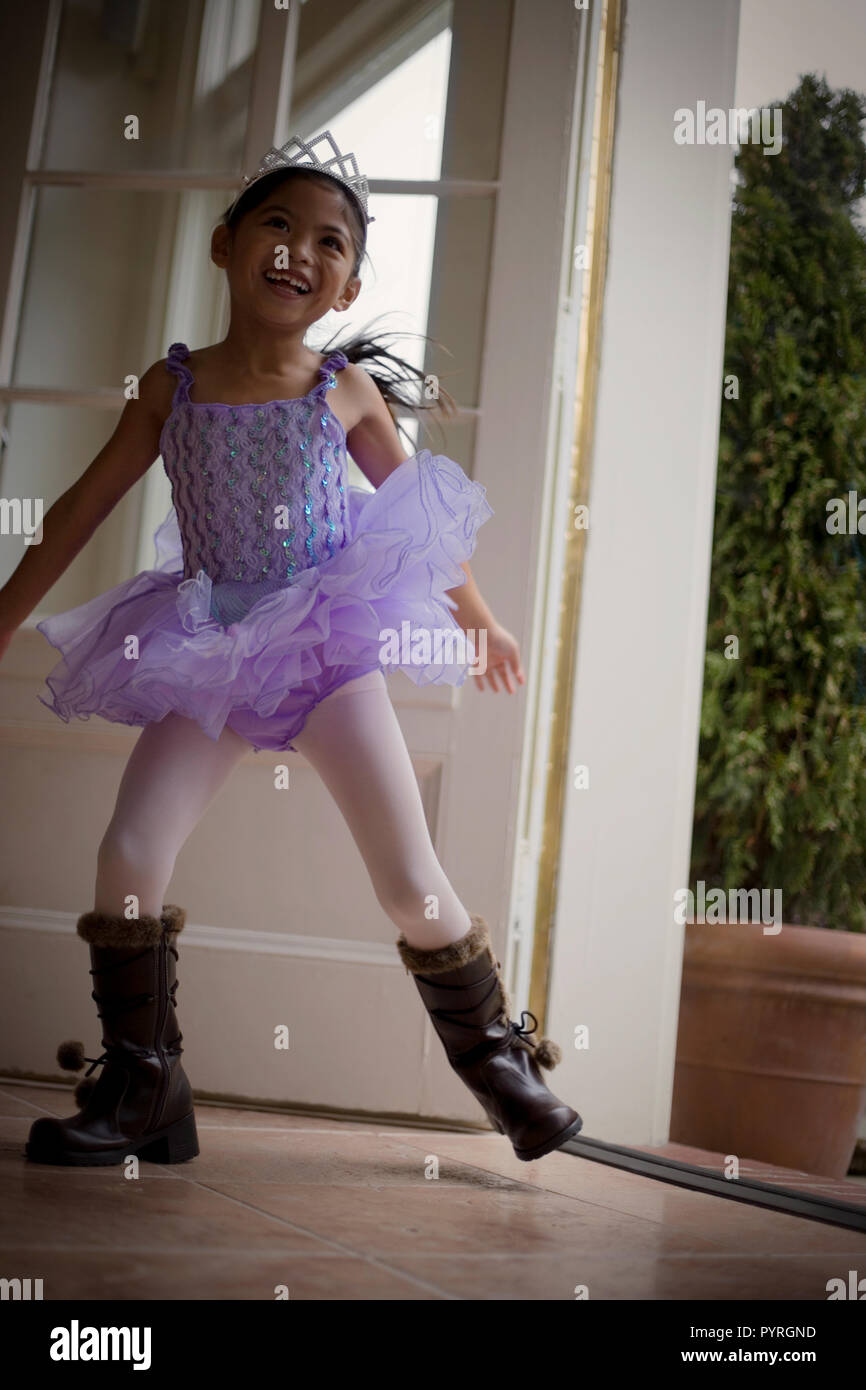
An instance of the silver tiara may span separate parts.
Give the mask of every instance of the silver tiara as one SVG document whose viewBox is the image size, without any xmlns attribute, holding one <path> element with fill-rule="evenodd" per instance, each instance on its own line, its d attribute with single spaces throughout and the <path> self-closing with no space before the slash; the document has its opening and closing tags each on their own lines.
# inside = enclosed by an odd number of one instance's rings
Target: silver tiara
<svg viewBox="0 0 866 1390">
<path fill-rule="evenodd" d="M 231 212 L 246 191 L 262 177 L 278 169 L 296 167 L 310 169 L 336 180 L 352 195 L 360 208 L 367 224 L 377 219 L 369 216 L 367 206 L 369 189 L 366 176 L 360 174 L 354 154 L 342 154 L 329 129 L 305 142 L 295 134 L 280 148 L 272 147 L 265 155 L 255 174 L 250 178 L 244 177 L 244 185 L 232 204 Z M 329 158 L 321 159 L 316 154 L 316 147 L 325 140 L 332 153 Z"/>
</svg>

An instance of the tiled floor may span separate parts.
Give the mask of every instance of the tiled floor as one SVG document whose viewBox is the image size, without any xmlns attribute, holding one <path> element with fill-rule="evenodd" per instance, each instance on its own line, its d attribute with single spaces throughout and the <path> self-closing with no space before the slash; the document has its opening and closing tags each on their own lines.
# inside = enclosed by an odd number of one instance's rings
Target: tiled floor
<svg viewBox="0 0 866 1390">
<path fill-rule="evenodd" d="M 866 1235 L 678 1188 L 559 1152 L 524 1165 L 500 1135 L 437 1132 L 197 1105 L 201 1155 L 187 1164 L 166 1166 L 143 1163 L 137 1180 L 125 1176 L 123 1167 L 66 1169 L 27 1163 L 22 1154 L 30 1124 L 40 1115 L 74 1113 L 71 1089 L 1 1082 L 0 1095 L 0 1277 L 43 1278 L 44 1299 L 274 1299 L 276 1286 L 286 1285 L 291 1299 L 350 1300 L 573 1300 L 582 1285 L 592 1299 L 826 1300 L 826 1280 L 866 1269 Z"/>
</svg>

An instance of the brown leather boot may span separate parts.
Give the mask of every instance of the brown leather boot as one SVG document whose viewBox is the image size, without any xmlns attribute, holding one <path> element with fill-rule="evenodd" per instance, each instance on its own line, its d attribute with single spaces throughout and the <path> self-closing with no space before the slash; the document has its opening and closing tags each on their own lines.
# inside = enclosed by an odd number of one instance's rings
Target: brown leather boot
<svg viewBox="0 0 866 1390">
<path fill-rule="evenodd" d="M 440 949 L 422 950 L 411 946 L 401 933 L 396 945 L 408 972 L 412 973 L 419 992 L 454 1069 L 483 1106 L 496 1128 L 508 1137 L 518 1158 L 530 1162 L 559 1147 L 582 1128 L 582 1117 L 548 1090 L 540 1073 L 541 1066 L 551 1069 L 562 1059 L 559 1046 L 546 1037 L 533 1044 L 528 1037 L 538 1026 L 533 1014 L 522 1013 L 520 1026 L 509 1020 L 511 1007 L 493 950 L 486 921 L 477 914 L 470 914 L 472 926 L 463 938 Z M 535 1021 L 531 1030 L 522 1025 L 527 1015 Z"/>
<path fill-rule="evenodd" d="M 78 918 L 77 933 L 90 944 L 91 970 L 98 988 L 92 991 L 104 1029 L 102 1057 L 85 1059 L 81 1042 L 62 1043 L 56 1056 L 63 1069 L 79 1070 L 87 1060 L 92 1064 L 74 1093 L 80 1111 L 68 1119 L 40 1118 L 31 1128 L 25 1156 L 33 1162 L 78 1166 L 121 1164 L 132 1153 L 153 1162 L 178 1163 L 199 1154 L 191 1088 L 180 1061 L 182 1036 L 175 1020 L 177 936 L 185 924 L 185 910 L 169 904 L 159 918 L 147 915 L 132 919 L 89 912 Z M 105 1065 L 97 1081 L 86 1079 L 100 1063 Z"/>
</svg>

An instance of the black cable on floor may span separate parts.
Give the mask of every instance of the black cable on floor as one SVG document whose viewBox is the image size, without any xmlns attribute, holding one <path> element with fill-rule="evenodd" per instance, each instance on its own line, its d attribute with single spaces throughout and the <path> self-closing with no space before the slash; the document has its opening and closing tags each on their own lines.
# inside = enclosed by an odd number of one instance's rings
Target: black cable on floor
<svg viewBox="0 0 866 1390">
<path fill-rule="evenodd" d="M 567 1152 L 581 1158 L 630 1171 L 652 1179 L 697 1191 L 859 1231 L 866 1231 L 866 1207 L 837 1200 L 806 1194 L 751 1178 L 730 1179 L 684 1162 L 582 1136 L 566 1141 L 557 1152 Z"/>
</svg>

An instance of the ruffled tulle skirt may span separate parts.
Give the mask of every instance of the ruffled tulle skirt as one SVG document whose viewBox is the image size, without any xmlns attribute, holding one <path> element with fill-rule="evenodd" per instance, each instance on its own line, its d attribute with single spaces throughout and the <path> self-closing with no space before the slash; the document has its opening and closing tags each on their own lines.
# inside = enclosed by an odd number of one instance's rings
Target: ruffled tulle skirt
<svg viewBox="0 0 866 1390">
<path fill-rule="evenodd" d="M 155 533 L 155 565 L 87 603 L 36 625 L 63 657 L 48 675 L 39 699 L 65 721 L 97 715 L 114 722 L 142 727 L 174 712 L 193 720 L 214 740 L 227 725 L 259 749 L 289 749 L 314 705 L 346 681 L 370 671 L 400 668 L 416 684 L 463 684 L 476 657 L 473 645 L 451 615 L 456 605 L 446 592 L 466 582 L 460 564 L 471 556 L 478 528 L 493 514 L 481 485 L 472 482 L 453 459 L 423 450 L 397 467 L 375 492 L 346 485 L 348 518 L 345 544 L 332 557 L 279 584 L 213 583 L 204 570 L 185 580 L 180 532 L 174 508 Z"/>
</svg>

